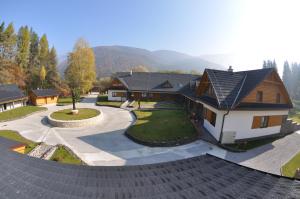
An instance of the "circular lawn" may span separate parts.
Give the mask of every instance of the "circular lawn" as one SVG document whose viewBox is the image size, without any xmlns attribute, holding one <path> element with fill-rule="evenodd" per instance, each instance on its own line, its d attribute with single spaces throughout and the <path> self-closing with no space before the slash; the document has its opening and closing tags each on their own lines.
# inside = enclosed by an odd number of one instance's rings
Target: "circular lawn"
<svg viewBox="0 0 300 199">
<path fill-rule="evenodd" d="M 144 145 L 151 146 L 173 146 L 185 144 L 195 141 L 198 137 L 197 132 L 188 118 L 187 114 L 182 110 L 138 110 L 134 112 L 136 116 L 136 123 L 127 130 L 126 135 L 134 141 Z"/>
<path fill-rule="evenodd" d="M 97 116 L 100 115 L 100 111 L 96 110 L 97 109 L 84 108 L 83 108 L 76 109 L 79 111 L 78 114 L 72 114 L 72 109 L 66 109 L 54 112 L 49 116 L 52 118 L 58 120 L 63 120 L 67 121 L 74 120 L 82 120 L 92 118 Z"/>
</svg>

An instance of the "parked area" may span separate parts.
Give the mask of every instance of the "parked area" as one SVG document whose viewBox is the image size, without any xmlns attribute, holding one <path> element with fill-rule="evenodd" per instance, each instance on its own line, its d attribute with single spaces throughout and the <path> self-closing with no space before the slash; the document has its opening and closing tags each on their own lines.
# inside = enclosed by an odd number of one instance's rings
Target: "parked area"
<svg viewBox="0 0 300 199">
<path fill-rule="evenodd" d="M 191 122 L 190 122 L 186 113 L 182 110 L 136 110 L 135 113 L 137 117 L 137 120 L 135 124 L 128 129 L 128 134 L 137 139 L 142 141 L 149 142 L 170 142 L 178 140 L 178 141 L 187 138 L 197 138 L 197 133 Z"/>
<path fill-rule="evenodd" d="M 44 107 L 30 106 L 24 106 L 22 107 L 16 108 L 8 111 L 2 112 L 0 114 L 0 122 L 2 121 L 13 120 L 21 118 L 36 112 L 41 111 L 45 111 L 48 109 Z"/>
</svg>

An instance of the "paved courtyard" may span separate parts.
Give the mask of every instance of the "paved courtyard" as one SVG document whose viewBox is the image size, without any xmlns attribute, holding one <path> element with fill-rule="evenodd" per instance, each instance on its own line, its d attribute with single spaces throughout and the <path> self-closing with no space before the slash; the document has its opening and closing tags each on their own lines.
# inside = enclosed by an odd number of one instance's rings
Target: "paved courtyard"
<svg viewBox="0 0 300 199">
<path fill-rule="evenodd" d="M 98 125 L 90 127 L 72 128 L 58 128 L 49 126 L 45 119 L 47 115 L 54 111 L 71 107 L 72 106 L 47 106 L 48 110 L 44 112 L 36 113 L 25 118 L 13 121 L 0 123 L 0 129 L 5 129 L 16 130 L 23 136 L 31 140 L 38 142 L 44 142 L 51 145 L 64 144 L 70 148 L 84 161 L 90 165 L 96 165 L 113 166 L 147 164 L 177 160 L 201 155 L 207 153 L 253 168 L 272 173 L 280 174 L 280 167 L 295 155 L 300 149 L 300 133 L 298 132 L 285 137 L 272 143 L 249 151 L 244 153 L 232 153 L 200 140 L 186 145 L 174 147 L 148 147 L 135 143 L 127 138 L 124 134 L 125 130 L 134 122 L 134 118 L 129 111 L 117 108 L 95 106 L 96 95 L 91 95 L 86 98 L 80 103 L 78 103 L 77 107 L 88 107 L 98 109 L 103 113 Z"/>
</svg>

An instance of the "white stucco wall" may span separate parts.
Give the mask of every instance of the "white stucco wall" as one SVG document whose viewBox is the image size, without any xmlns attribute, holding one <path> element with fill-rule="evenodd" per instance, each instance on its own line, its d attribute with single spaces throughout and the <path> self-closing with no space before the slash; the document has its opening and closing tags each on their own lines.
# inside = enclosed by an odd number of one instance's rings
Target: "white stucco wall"
<svg viewBox="0 0 300 199">
<path fill-rule="evenodd" d="M 226 134 L 226 132 L 235 131 L 236 135 L 235 139 L 244 139 L 269 135 L 279 133 L 280 131 L 281 126 L 278 126 L 263 128 L 252 129 L 252 124 L 254 115 L 255 116 L 262 116 L 283 115 L 288 115 L 288 110 L 272 111 L 267 110 L 269 111 L 230 111 L 228 115 L 225 118 L 224 126 L 223 130 L 223 134 Z"/>
<path fill-rule="evenodd" d="M 111 101 L 124 101 L 126 98 L 127 97 L 123 97 L 123 100 L 122 99 L 122 97 L 113 97 L 112 94 L 114 92 L 122 92 L 126 93 L 128 91 L 124 90 L 108 90 L 108 100 Z"/>
<path fill-rule="evenodd" d="M 215 138 L 215 139 L 219 140 L 222 124 L 223 116 L 225 113 L 225 111 L 221 111 L 216 109 L 211 106 L 204 104 L 203 105 L 204 107 L 211 110 L 212 111 L 216 113 L 216 121 L 215 126 L 211 125 L 208 121 L 204 119 L 204 126 Z"/>
<path fill-rule="evenodd" d="M 20 107 L 24 106 L 26 104 L 22 101 L 14 101 L 16 102 L 6 103 L 6 110 L 4 110 L 4 104 L 1 104 L 0 107 L 0 112 L 6 111 L 9 110 Z"/>
<path fill-rule="evenodd" d="M 228 115 L 226 115 L 224 122 L 223 133 L 223 137 L 227 135 L 230 136 L 235 133 L 235 140 L 252 138 L 270 135 L 279 133 L 281 126 L 278 126 L 263 128 L 252 129 L 253 116 L 261 116 L 284 115 L 288 115 L 288 109 L 284 110 L 272 111 L 269 110 L 261 111 L 230 111 Z M 204 126 L 218 141 L 219 139 L 222 126 L 223 115 L 228 111 L 218 110 L 213 107 L 203 103 L 203 107 L 207 108 L 216 113 L 216 122 L 215 126 L 211 125 L 208 121 L 204 119 Z"/>
</svg>

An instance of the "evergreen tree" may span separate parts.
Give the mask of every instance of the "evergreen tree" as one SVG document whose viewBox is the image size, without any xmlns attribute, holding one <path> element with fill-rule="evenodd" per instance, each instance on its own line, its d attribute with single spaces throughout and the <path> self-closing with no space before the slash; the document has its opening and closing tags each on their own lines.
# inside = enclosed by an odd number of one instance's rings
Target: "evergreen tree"
<svg viewBox="0 0 300 199">
<path fill-rule="evenodd" d="M 14 61 L 15 52 L 17 37 L 15 33 L 14 27 L 12 23 L 10 23 L 4 31 L 2 35 L 3 37 L 3 41 L 0 45 L 1 58 L 6 60 L 13 61 Z"/>
<path fill-rule="evenodd" d="M 267 68 L 267 63 L 264 59 L 263 64 L 263 68 Z"/>
<path fill-rule="evenodd" d="M 48 84 L 53 86 L 57 88 L 59 87 L 60 82 L 60 78 L 59 74 L 57 70 L 57 58 L 56 51 L 54 47 L 52 47 L 49 53 L 48 58 L 48 72 L 46 77 Z"/>
<path fill-rule="evenodd" d="M 283 74 L 282 78 L 286 88 L 291 95 L 291 83 L 292 75 L 290 67 L 288 61 L 285 61 L 284 64 Z"/>
<path fill-rule="evenodd" d="M 76 43 L 72 53 L 70 53 L 68 57 L 68 66 L 65 72 L 65 77 L 70 88 L 71 89 L 73 105 L 73 110 L 77 109 L 76 108 L 75 104 L 76 98 L 76 93 L 78 90 L 82 93 L 88 92 L 92 87 L 96 77 L 95 59 L 93 50 L 89 47 L 88 43 L 83 39 L 79 39 Z"/>
<path fill-rule="evenodd" d="M 39 61 L 41 66 L 45 66 L 47 70 L 48 68 L 48 61 L 49 47 L 47 37 L 45 34 L 41 37 L 39 44 Z"/>
<path fill-rule="evenodd" d="M 275 59 L 274 59 L 272 63 L 272 68 L 275 68 L 276 72 L 277 70 L 277 65 Z"/>
<path fill-rule="evenodd" d="M 17 63 L 23 70 L 27 71 L 28 69 L 29 58 L 30 52 L 30 34 L 29 30 L 27 26 L 23 27 L 22 26 L 19 30 L 17 42 L 17 55 L 16 59 Z"/>
</svg>

